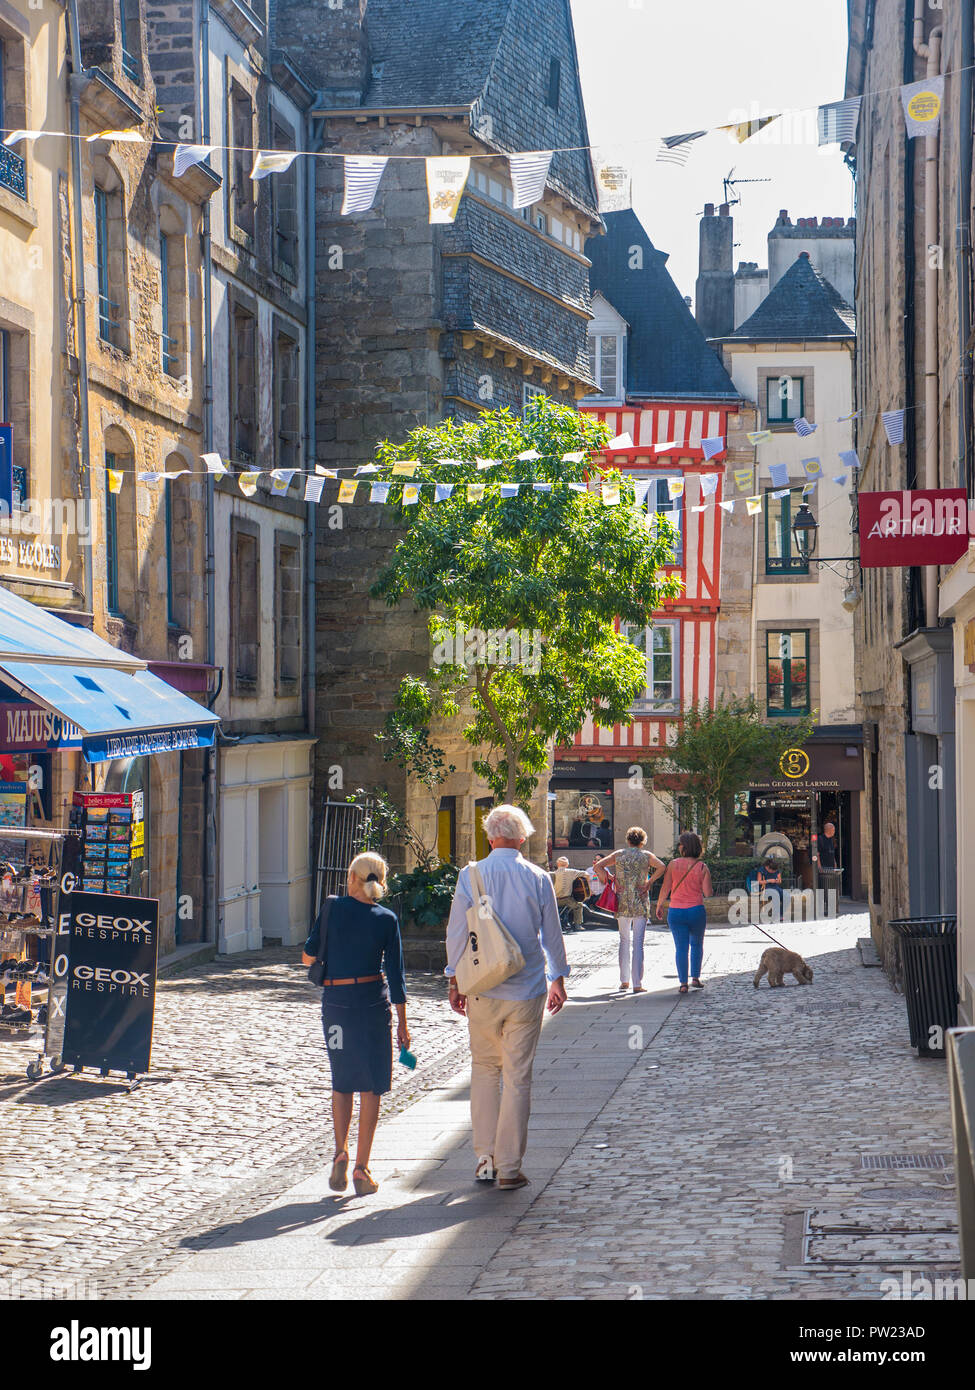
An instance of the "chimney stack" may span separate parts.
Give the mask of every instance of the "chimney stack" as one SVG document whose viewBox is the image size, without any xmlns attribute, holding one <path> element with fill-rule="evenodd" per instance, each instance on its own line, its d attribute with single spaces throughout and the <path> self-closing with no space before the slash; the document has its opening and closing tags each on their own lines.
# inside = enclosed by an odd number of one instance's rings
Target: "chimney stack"
<svg viewBox="0 0 975 1390">
<path fill-rule="evenodd" d="M 370 78 L 370 61 L 365 29 L 365 22 L 368 0 L 343 0 L 338 6 L 324 5 L 321 0 L 277 0 L 274 18 L 273 46 L 287 54 L 308 78 L 319 87 L 323 108 L 346 109 L 360 106 Z"/>
<path fill-rule="evenodd" d="M 699 233 L 699 270 L 695 291 L 695 317 L 706 337 L 723 337 L 733 332 L 735 325 L 735 298 L 733 264 L 733 221 L 728 203 L 721 204 L 716 215 L 714 204 L 705 205 Z"/>
</svg>

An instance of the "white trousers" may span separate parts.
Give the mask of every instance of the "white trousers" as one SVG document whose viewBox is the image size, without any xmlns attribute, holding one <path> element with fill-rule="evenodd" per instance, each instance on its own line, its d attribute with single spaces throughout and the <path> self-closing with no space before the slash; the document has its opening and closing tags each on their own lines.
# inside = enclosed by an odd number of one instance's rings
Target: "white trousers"
<svg viewBox="0 0 975 1390">
<path fill-rule="evenodd" d="M 617 921 L 620 935 L 619 956 L 620 982 L 630 982 L 635 988 L 642 985 L 644 965 L 644 940 L 647 920 L 645 916 L 634 917 L 618 916 Z"/>
</svg>

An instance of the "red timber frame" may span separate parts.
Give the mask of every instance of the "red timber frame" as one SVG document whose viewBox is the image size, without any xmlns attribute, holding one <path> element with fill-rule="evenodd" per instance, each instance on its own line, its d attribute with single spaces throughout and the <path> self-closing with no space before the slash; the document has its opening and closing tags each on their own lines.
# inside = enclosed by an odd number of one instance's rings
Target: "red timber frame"
<svg viewBox="0 0 975 1390">
<path fill-rule="evenodd" d="M 705 461 L 701 438 L 727 438 L 728 417 L 736 411 L 728 404 L 661 402 L 643 406 L 582 407 L 586 411 L 607 424 L 613 438 L 627 433 L 634 441 L 632 448 L 604 450 L 603 461 L 625 472 L 680 474 L 685 480 L 682 563 L 666 572 L 679 574 L 685 589 L 679 598 L 667 601 L 653 616 L 655 620 L 678 622 L 679 708 L 695 702 L 713 703 L 715 695 L 716 639 L 721 589 L 720 561 L 724 510 L 717 505 L 723 498 L 726 450 Z M 597 730 L 588 719 L 572 745 L 556 749 L 556 760 L 632 761 L 663 750 L 681 718 L 678 713 L 635 712 L 632 724 Z M 706 474 L 717 474 L 717 488 L 703 513 L 690 510 L 702 501 L 699 478 Z M 665 443 L 672 448 L 657 451 Z"/>
</svg>

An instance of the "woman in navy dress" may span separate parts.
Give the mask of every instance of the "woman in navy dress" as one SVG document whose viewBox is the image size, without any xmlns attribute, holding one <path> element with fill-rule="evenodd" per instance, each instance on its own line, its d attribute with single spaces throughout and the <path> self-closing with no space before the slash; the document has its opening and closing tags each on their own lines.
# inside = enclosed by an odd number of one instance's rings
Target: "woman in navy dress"
<svg viewBox="0 0 975 1390">
<path fill-rule="evenodd" d="M 373 1194 L 378 1188 L 368 1167 L 382 1096 L 392 1088 L 391 1003 L 398 1010 L 397 1041 L 400 1047 L 409 1047 L 410 1037 L 406 1019 L 403 952 L 398 921 L 394 913 L 378 904 L 385 892 L 388 866 L 378 854 L 358 854 L 348 868 L 347 895 L 330 899 L 322 999 L 323 1025 L 332 1078 L 332 1112 L 336 1146 L 329 1186 L 333 1191 L 345 1191 L 349 1158 L 348 1143 L 355 1093 L 360 1096 L 356 1162 L 352 1178 L 357 1195 Z M 310 966 L 317 957 L 320 945 L 321 914 L 304 946 L 303 962 Z"/>
</svg>

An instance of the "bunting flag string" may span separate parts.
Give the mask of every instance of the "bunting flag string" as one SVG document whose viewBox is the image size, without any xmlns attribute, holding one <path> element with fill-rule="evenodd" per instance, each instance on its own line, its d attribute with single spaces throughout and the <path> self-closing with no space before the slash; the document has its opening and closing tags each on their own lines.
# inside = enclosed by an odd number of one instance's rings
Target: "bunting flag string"
<svg viewBox="0 0 975 1390">
<path fill-rule="evenodd" d="M 379 185 L 388 161 L 386 156 L 344 156 L 344 196 L 340 214 L 347 215 L 353 212 L 365 212 L 372 208 Z"/>
</svg>

